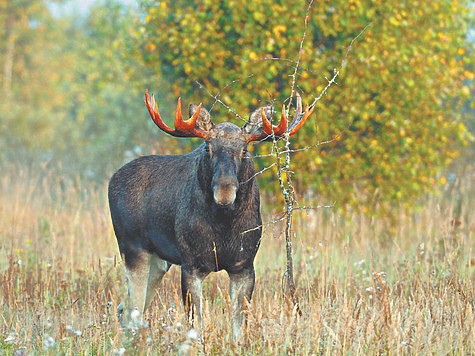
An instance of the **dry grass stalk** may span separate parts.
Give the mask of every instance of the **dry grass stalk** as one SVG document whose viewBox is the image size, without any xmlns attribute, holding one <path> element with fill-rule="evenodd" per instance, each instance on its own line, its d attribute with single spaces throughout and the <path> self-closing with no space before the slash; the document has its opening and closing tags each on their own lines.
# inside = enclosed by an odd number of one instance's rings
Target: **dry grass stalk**
<svg viewBox="0 0 475 356">
<path fill-rule="evenodd" d="M 133 325 L 127 330 L 120 329 L 115 312 L 116 304 L 126 292 L 121 264 L 108 215 L 104 186 L 79 189 L 80 182 L 69 182 L 51 172 L 28 172 L 9 167 L 0 182 L 0 264 L 1 268 L 0 297 L 0 349 L 2 354 L 56 353 L 75 354 L 167 353 L 246 354 L 382 354 L 469 354 L 475 351 L 474 310 L 473 202 L 466 198 L 472 195 L 470 177 L 464 178 L 449 196 L 429 197 L 424 209 L 412 214 L 400 210 L 400 225 L 392 229 L 384 219 L 370 218 L 357 214 L 345 218 L 329 208 L 295 216 L 294 228 L 300 237 L 295 243 L 294 269 L 303 317 L 299 316 L 293 304 L 281 299 L 280 284 L 285 257 L 280 236 L 272 239 L 267 231 L 256 260 L 257 278 L 255 293 L 248 310 L 248 322 L 242 344 L 233 344 L 229 324 L 230 301 L 227 296 L 228 280 L 222 273 L 209 277 L 204 288 L 206 295 L 204 340 L 200 342 L 189 328 L 179 298 L 179 270 L 173 267 L 165 279 L 146 319 L 149 325 Z"/>
</svg>

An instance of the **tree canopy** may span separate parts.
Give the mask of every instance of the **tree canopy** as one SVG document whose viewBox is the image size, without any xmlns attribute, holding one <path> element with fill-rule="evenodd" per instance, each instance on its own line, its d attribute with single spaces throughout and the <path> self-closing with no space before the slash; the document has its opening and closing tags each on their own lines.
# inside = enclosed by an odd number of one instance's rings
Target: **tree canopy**
<svg viewBox="0 0 475 356">
<path fill-rule="evenodd" d="M 143 26 L 140 30 L 143 61 L 160 69 L 160 75 L 173 82 L 173 96 L 186 96 L 197 102 L 213 103 L 214 99 L 196 85 L 195 81 L 202 83 L 206 89 L 242 114 L 264 102 L 276 100 L 276 112 L 290 94 L 293 71 L 300 51 L 300 60 L 296 87 L 306 103 L 311 103 L 322 91 L 336 71 L 343 64 L 336 85 L 318 103 L 313 123 L 307 124 L 293 141 L 293 148 L 300 148 L 333 138 L 333 142 L 316 150 L 299 152 L 293 157 L 294 169 L 300 185 L 331 201 L 368 208 L 386 202 L 409 202 L 434 183 L 440 169 L 450 163 L 469 138 L 460 110 L 463 103 L 470 99 L 470 86 L 473 81 L 473 48 L 466 38 L 470 19 L 469 3 L 465 1 L 409 1 L 389 2 L 380 0 L 320 1 L 308 9 L 308 3 L 296 0 L 261 0 L 243 3 L 238 1 L 217 2 L 211 1 L 163 0 L 145 2 Z M 356 40 L 351 53 L 345 58 L 350 42 L 368 25 L 368 29 Z M 227 113 L 225 108 L 214 106 L 216 116 Z M 300 50 L 301 40 L 305 30 L 306 36 Z"/>
<path fill-rule="evenodd" d="M 185 140 L 176 140 L 158 132 L 149 119 L 142 100 L 145 87 L 155 93 L 163 116 L 171 117 L 179 95 L 185 104 L 202 101 L 217 122 L 236 119 L 228 110 L 215 102 L 216 95 L 243 118 L 258 106 L 274 101 L 277 113 L 291 94 L 292 76 L 298 64 L 295 89 L 302 95 L 304 103 L 313 103 L 337 71 L 336 82 L 318 102 L 312 118 L 292 140 L 292 148 L 303 148 L 329 139 L 331 143 L 295 153 L 292 159 L 298 193 L 320 202 L 336 202 L 341 206 L 354 206 L 366 210 L 401 202 L 409 203 L 424 191 L 446 181 L 439 173 L 455 159 L 472 137 L 466 127 L 473 110 L 473 41 L 466 39 L 473 17 L 469 1 L 391 2 L 379 0 L 321 1 L 311 4 L 296 0 L 216 1 L 166 0 L 142 1 L 140 8 L 133 10 L 115 0 L 98 1 L 87 14 L 52 15 L 48 2 L 37 0 L 26 1 L 0 0 L 0 159 L 18 160 L 21 152 L 33 159 L 57 161 L 65 170 L 102 179 L 134 155 L 150 151 L 161 153 L 181 152 L 191 145 Z M 279 189 L 270 170 L 260 177 L 262 190 L 272 193 Z M 251 146 L 256 154 L 268 152 L 270 145 Z M 270 163 L 261 157 L 256 163 L 262 168 Z"/>
</svg>

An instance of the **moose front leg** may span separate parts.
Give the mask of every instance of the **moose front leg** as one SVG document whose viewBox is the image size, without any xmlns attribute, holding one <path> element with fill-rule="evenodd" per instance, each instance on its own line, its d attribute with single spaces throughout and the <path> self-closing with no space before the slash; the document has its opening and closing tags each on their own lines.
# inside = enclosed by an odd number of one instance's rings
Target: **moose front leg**
<svg viewBox="0 0 475 356">
<path fill-rule="evenodd" d="M 243 311 L 244 297 L 249 301 L 251 299 L 254 287 L 255 277 L 254 267 L 252 265 L 250 268 L 236 274 L 228 273 L 230 278 L 230 296 L 232 304 L 232 318 L 231 316 L 232 323 L 233 339 L 238 340 L 241 335 L 241 329 L 243 322 Z"/>
<path fill-rule="evenodd" d="M 194 320 L 195 316 L 198 320 L 198 325 L 201 330 L 203 326 L 203 306 L 202 283 L 203 280 L 206 276 L 206 274 L 200 273 L 193 269 L 182 266 L 181 280 L 183 301 L 186 312 L 194 327 L 196 327 Z"/>
</svg>

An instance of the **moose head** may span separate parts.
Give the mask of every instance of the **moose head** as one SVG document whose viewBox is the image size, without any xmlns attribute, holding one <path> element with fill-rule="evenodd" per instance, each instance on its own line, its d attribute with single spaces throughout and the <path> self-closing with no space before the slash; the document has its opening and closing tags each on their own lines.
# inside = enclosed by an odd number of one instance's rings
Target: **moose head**
<svg viewBox="0 0 475 356">
<path fill-rule="evenodd" d="M 264 106 L 253 112 L 245 126 L 241 127 L 228 122 L 215 125 L 211 122 L 210 114 L 202 105 L 190 104 L 189 117 L 187 121 L 183 120 L 181 111 L 181 97 L 178 101 L 175 116 L 175 129 L 171 128 L 164 123 L 160 116 L 153 94 L 149 97 L 148 91 L 145 91 L 145 104 L 154 123 L 164 132 L 174 137 L 199 137 L 205 139 L 205 151 L 209 157 L 213 176 L 211 181 L 214 200 L 219 206 L 231 206 L 234 202 L 239 185 L 238 173 L 240 170 L 243 159 L 250 159 L 246 148 L 251 141 L 265 141 L 282 138 L 287 132 L 287 118 L 285 105 L 283 105 L 280 123 L 274 126 L 270 121 L 273 109 L 271 105 Z M 297 106 L 296 111 L 288 131 L 289 136 L 294 134 L 301 128 L 315 109 L 307 107 L 302 116 L 302 105 L 300 96 L 297 92 Z"/>
</svg>

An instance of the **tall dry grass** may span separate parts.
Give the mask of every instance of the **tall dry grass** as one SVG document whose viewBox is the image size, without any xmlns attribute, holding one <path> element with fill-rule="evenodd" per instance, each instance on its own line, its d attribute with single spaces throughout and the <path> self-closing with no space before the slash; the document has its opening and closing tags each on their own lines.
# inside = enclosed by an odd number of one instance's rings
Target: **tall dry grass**
<svg viewBox="0 0 475 356">
<path fill-rule="evenodd" d="M 120 329 L 114 309 L 126 293 L 123 271 L 111 225 L 106 200 L 106 184 L 82 189 L 83 183 L 66 179 L 46 170 L 32 171 L 6 166 L 0 179 L 0 354 L 174 354 L 178 352 L 192 354 L 348 354 L 473 354 L 475 350 L 474 290 L 473 211 L 473 178 L 469 174 L 455 181 L 443 195 L 426 197 L 422 208 L 415 213 L 397 212 L 399 222 L 393 225 L 383 218 L 371 218 L 356 214 L 344 217 L 329 208 L 296 217 L 295 267 L 302 317 L 282 296 L 281 286 L 285 257 L 279 226 L 267 229 L 256 261 L 257 279 L 254 296 L 248 307 L 248 323 L 241 343 L 234 344 L 231 337 L 227 278 L 225 273 L 212 274 L 205 282 L 205 324 L 202 341 L 190 330 L 181 305 L 179 268 L 174 266 L 164 279 L 151 309 L 146 316 L 147 324 Z"/>
</svg>

